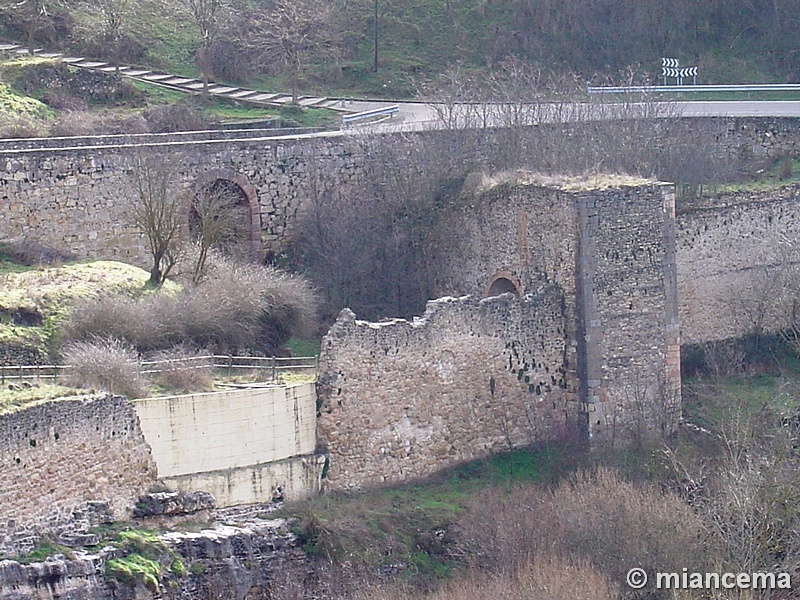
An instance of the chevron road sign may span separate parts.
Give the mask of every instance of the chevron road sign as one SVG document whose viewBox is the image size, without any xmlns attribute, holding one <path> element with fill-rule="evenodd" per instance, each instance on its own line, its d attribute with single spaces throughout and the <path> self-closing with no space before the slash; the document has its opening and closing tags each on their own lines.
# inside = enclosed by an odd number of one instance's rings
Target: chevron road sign
<svg viewBox="0 0 800 600">
<path fill-rule="evenodd" d="M 678 85 L 683 85 L 683 78 L 693 77 L 693 84 L 696 85 L 697 67 L 679 67 L 679 60 L 672 58 L 662 58 L 662 76 L 664 79 L 664 85 L 666 85 L 667 78 L 675 78 Z"/>
<path fill-rule="evenodd" d="M 663 81 L 664 85 L 667 85 L 666 77 L 677 77 L 671 73 L 679 66 L 679 59 L 673 58 L 663 58 L 663 56 L 661 60 L 662 64 L 662 73 Z"/>
</svg>

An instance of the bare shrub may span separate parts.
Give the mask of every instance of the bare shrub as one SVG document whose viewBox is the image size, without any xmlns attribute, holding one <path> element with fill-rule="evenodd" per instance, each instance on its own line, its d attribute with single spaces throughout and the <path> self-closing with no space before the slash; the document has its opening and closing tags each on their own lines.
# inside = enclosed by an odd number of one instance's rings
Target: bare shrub
<svg viewBox="0 0 800 600">
<path fill-rule="evenodd" d="M 233 353 L 244 352 L 275 353 L 292 336 L 302 336 L 312 330 L 316 323 L 317 297 L 309 283 L 301 277 L 272 268 L 251 264 L 238 264 L 227 259 L 217 258 L 211 273 L 197 286 L 188 287 L 176 295 L 154 294 L 137 301 L 120 296 L 107 296 L 85 301 L 74 308 L 62 329 L 62 338 L 67 341 L 84 341 L 100 337 L 112 337 L 123 340 L 141 352 L 166 349 L 184 343 L 218 352 Z"/>
<path fill-rule="evenodd" d="M 73 343 L 62 352 L 65 363 L 71 367 L 67 372 L 66 380 L 68 384 L 76 387 L 98 389 L 133 398 L 142 397 L 147 390 L 142 374 L 137 354 L 133 348 L 115 339 L 107 339 Z"/>
<path fill-rule="evenodd" d="M 81 341 L 89 341 L 96 338 L 111 338 L 120 340 L 140 350 L 147 348 L 147 340 L 160 337 L 158 329 L 158 321 L 151 318 L 148 314 L 148 305 L 120 295 L 104 295 L 97 298 L 87 299 L 76 304 L 62 327 L 61 334 L 62 340 L 66 343 Z"/>
<path fill-rule="evenodd" d="M 78 136 L 93 135 L 101 132 L 101 119 L 97 114 L 87 111 L 70 111 L 61 115 L 56 122 L 51 125 L 50 134 L 57 137 L 66 136 Z"/>
<path fill-rule="evenodd" d="M 204 358 L 207 353 L 202 351 L 198 352 L 184 345 L 180 345 L 156 353 L 149 357 L 150 360 L 161 362 L 156 366 L 159 370 L 155 377 L 158 384 L 168 390 L 185 393 L 203 391 L 209 391 L 212 387 L 212 371 L 213 365 L 210 359 Z"/>
<path fill-rule="evenodd" d="M 223 325 L 219 341 L 224 346 L 236 348 L 244 347 L 265 352 L 274 352 L 292 336 L 302 337 L 312 332 L 315 325 L 318 305 L 316 293 L 307 280 L 299 276 L 268 266 L 236 262 L 216 254 L 212 261 L 210 273 L 197 287 L 195 291 L 202 305 L 224 307 L 225 316 L 217 317 Z"/>
<path fill-rule="evenodd" d="M 506 569 L 519 570 L 534 561 L 539 553 L 552 553 L 577 561 L 587 561 L 619 585 L 624 585 L 626 571 L 635 566 L 650 571 L 679 571 L 685 567 L 700 569 L 706 562 L 705 552 L 711 553 L 704 543 L 706 531 L 700 519 L 682 499 L 653 486 L 626 482 L 613 471 L 600 469 L 594 472 L 582 471 L 550 492 L 531 486 L 517 488 L 509 494 L 491 492 L 476 499 L 467 518 L 461 520 L 461 550 L 468 564 L 475 569 L 501 572 Z"/>
<path fill-rule="evenodd" d="M 485 599 L 522 600 L 613 600 L 619 598 L 618 590 L 604 575 L 584 561 L 573 563 L 550 556 L 540 555 L 516 572 L 504 572 L 496 574 L 473 573 L 445 585 L 439 590 L 424 597 L 430 600 L 480 600 Z M 407 600 L 419 598 L 419 593 L 407 593 L 382 589 L 357 592 L 354 600 Z"/>
<path fill-rule="evenodd" d="M 207 129 L 212 123 L 204 117 L 190 104 L 183 102 L 174 104 L 157 106 L 146 110 L 143 115 L 147 123 L 149 132 L 154 133 L 164 133 L 182 131 L 194 131 Z"/>
<path fill-rule="evenodd" d="M 7 260 L 21 265 L 30 266 L 43 264 L 52 265 L 60 265 L 61 263 L 75 259 L 75 255 L 69 252 L 60 250 L 38 242 L 21 239 L 13 239 L 15 240 L 0 241 L 0 260 Z"/>
<path fill-rule="evenodd" d="M 31 119 L 21 116 L 14 117 L 5 115 L 0 115 L 0 138 L 9 138 L 14 139 L 44 137 L 47 133 L 46 128 L 43 122 Z"/>
</svg>

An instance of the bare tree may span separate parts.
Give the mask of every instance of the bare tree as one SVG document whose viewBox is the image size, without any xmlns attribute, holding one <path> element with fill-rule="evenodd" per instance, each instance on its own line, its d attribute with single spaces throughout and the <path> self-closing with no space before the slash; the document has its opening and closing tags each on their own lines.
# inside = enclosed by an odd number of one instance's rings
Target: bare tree
<svg viewBox="0 0 800 600">
<path fill-rule="evenodd" d="M 133 160 L 132 170 L 136 192 L 136 196 L 131 208 L 131 214 L 136 225 L 147 239 L 149 251 L 152 258 L 152 266 L 150 272 L 150 283 L 156 286 L 161 285 L 176 264 L 181 250 L 185 219 L 182 206 L 173 189 L 175 171 L 164 156 L 137 154 Z"/>
<path fill-rule="evenodd" d="M 54 13 L 61 5 L 59 0 L 2 0 L 0 10 L 9 14 L 14 20 L 18 21 L 26 37 L 26 45 L 31 56 L 35 48 L 34 40 L 37 34 L 51 24 L 51 20 Z"/>
<path fill-rule="evenodd" d="M 183 9 L 192 19 L 198 35 L 200 44 L 198 49 L 197 62 L 200 69 L 203 81 L 203 93 L 207 95 L 209 82 L 212 75 L 211 62 L 211 48 L 233 10 L 232 0 L 181 0 L 181 5 Z"/>
<path fill-rule="evenodd" d="M 196 285 L 206 273 L 206 267 L 209 253 L 214 247 L 224 251 L 234 246 L 246 228 L 244 211 L 240 207 L 236 196 L 229 186 L 215 182 L 200 190 L 193 200 L 190 218 L 190 227 L 193 231 L 197 246 L 197 255 L 193 265 L 192 280 Z"/>
<path fill-rule="evenodd" d="M 116 73 L 119 73 L 121 55 L 122 40 L 126 21 L 130 15 L 133 7 L 133 0 L 97 0 L 97 7 L 102 20 L 104 33 L 106 38 L 111 45 L 112 54 Z"/>
<path fill-rule="evenodd" d="M 313 54 L 333 45 L 333 31 L 330 25 L 333 10 L 330 5 L 312 0 L 273 0 L 271 7 L 259 10 L 253 17 L 247 40 L 250 45 L 261 53 L 266 59 L 275 61 L 283 65 L 290 75 L 293 102 L 297 104 L 299 80 L 308 60 Z"/>
</svg>

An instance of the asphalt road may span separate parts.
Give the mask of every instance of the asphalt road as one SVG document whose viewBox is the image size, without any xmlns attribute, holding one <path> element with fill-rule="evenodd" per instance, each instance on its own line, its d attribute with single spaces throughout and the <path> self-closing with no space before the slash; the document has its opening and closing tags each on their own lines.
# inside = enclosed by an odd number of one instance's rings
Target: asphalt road
<svg viewBox="0 0 800 600">
<path fill-rule="evenodd" d="M 689 117 L 708 117 L 713 116 L 730 117 L 763 116 L 786 117 L 800 117 L 800 101 L 744 101 L 698 101 L 665 103 L 663 110 L 664 114 L 679 115 Z M 375 122 L 348 126 L 351 130 L 356 131 L 364 129 L 389 131 L 394 130 L 408 131 L 443 127 L 442 119 L 433 105 L 422 103 L 348 101 L 347 106 L 350 110 L 359 111 L 368 110 L 398 104 L 400 109 L 396 116 Z M 542 121 L 572 120 L 555 114 L 551 117 L 543 116 Z M 605 105 L 612 115 L 615 111 L 613 105 Z M 594 118 L 602 118 L 599 113 Z"/>
</svg>

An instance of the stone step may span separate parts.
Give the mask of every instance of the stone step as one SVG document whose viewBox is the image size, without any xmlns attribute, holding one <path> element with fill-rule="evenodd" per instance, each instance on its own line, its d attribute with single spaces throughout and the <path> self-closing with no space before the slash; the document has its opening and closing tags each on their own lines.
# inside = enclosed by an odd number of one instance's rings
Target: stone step
<svg viewBox="0 0 800 600">
<path fill-rule="evenodd" d="M 86 59 L 80 57 L 63 57 L 61 61 L 70 64 L 78 63 Z"/>
<path fill-rule="evenodd" d="M 126 67 L 121 70 L 126 75 L 132 77 L 140 77 L 148 74 L 152 72 L 148 70 L 139 70 L 131 69 Z"/>
<path fill-rule="evenodd" d="M 193 91 L 202 91 L 202 90 L 204 86 L 202 82 L 192 84 L 188 84 L 182 87 L 189 89 Z"/>
<path fill-rule="evenodd" d="M 20 47 L 19 45 L 15 44 L 0 44 L 0 51 L 9 51 L 14 50 Z"/>
<path fill-rule="evenodd" d="M 197 80 L 190 78 L 174 77 L 160 82 L 167 85 L 182 86 L 188 83 L 197 82 Z"/>
<path fill-rule="evenodd" d="M 164 80 L 172 78 L 174 76 L 164 74 L 152 73 L 154 74 L 145 75 L 140 78 L 152 82 L 160 82 Z"/>
<path fill-rule="evenodd" d="M 292 100 L 292 96 L 290 95 L 284 95 L 278 94 L 277 97 L 270 101 L 279 104 L 291 104 Z"/>
<path fill-rule="evenodd" d="M 36 54 L 40 57 L 48 59 L 54 59 L 59 58 L 63 55 L 61 53 L 49 52 L 44 52 Z"/>
<path fill-rule="evenodd" d="M 305 106 L 309 107 L 312 106 L 316 106 L 326 101 L 328 98 L 320 97 L 310 97 L 306 98 L 303 98 L 298 101 L 301 106 Z"/>
<path fill-rule="evenodd" d="M 268 102 L 275 98 L 280 96 L 280 94 L 261 93 L 254 96 L 249 97 L 248 100 L 251 100 L 259 102 Z"/>
<path fill-rule="evenodd" d="M 209 87 L 209 92 L 213 94 L 219 95 L 226 94 L 230 92 L 240 91 L 240 88 L 234 87 L 214 86 Z"/>
<path fill-rule="evenodd" d="M 243 90 L 227 95 L 231 98 L 239 99 L 246 98 L 260 93 L 254 90 Z"/>
<path fill-rule="evenodd" d="M 108 64 L 106 62 L 92 61 L 80 61 L 82 62 L 73 63 L 74 65 L 79 67 L 93 69 L 105 66 Z"/>
</svg>

